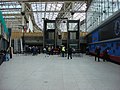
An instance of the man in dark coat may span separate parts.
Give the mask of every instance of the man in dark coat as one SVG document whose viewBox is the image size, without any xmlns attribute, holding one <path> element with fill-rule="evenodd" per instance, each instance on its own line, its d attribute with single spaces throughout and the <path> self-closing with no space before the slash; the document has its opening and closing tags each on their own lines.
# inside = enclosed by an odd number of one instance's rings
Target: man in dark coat
<svg viewBox="0 0 120 90">
<path fill-rule="evenodd" d="M 72 58 L 72 48 L 68 48 L 68 60 L 70 56 L 71 60 Z"/>
<path fill-rule="evenodd" d="M 100 51 L 101 49 L 98 45 L 95 50 L 95 62 L 97 57 L 98 57 L 98 62 L 100 62 L 99 58 L 100 56 Z"/>
<path fill-rule="evenodd" d="M 104 61 L 109 61 L 109 56 L 108 51 L 109 53 L 109 48 L 106 48 L 103 52 L 103 61 L 106 62 Z"/>
</svg>

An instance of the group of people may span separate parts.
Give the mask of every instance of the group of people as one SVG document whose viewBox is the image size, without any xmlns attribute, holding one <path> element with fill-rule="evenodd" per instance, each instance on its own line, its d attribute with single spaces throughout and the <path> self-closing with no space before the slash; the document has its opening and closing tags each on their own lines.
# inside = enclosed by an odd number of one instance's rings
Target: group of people
<svg viewBox="0 0 120 90">
<path fill-rule="evenodd" d="M 61 49 L 62 57 L 65 57 L 66 51 L 68 55 L 68 59 L 71 58 L 72 60 L 72 54 L 73 50 L 70 46 L 67 50 L 64 45 Z"/>
<path fill-rule="evenodd" d="M 105 48 L 102 52 L 101 49 L 101 47 L 99 46 L 98 45 L 95 49 L 94 53 L 95 55 L 95 62 L 98 58 L 98 62 L 100 62 L 100 58 L 103 58 L 104 63 L 105 61 L 109 61 L 110 59 L 109 54 L 110 48 L 109 47 Z M 89 49 L 89 47 L 86 47 L 86 55 L 89 55 L 90 54 Z"/>
<path fill-rule="evenodd" d="M 43 48 L 43 53 L 51 55 L 58 54 L 59 54 L 59 48 L 57 48 L 55 49 L 53 46 L 47 46 Z M 56 49 L 56 52 L 55 51 Z"/>
<path fill-rule="evenodd" d="M 33 47 L 27 46 L 25 48 L 25 54 L 28 55 L 26 54 L 38 55 L 36 54 L 40 53 L 40 48 L 39 48 L 36 46 L 31 46 Z"/>
<path fill-rule="evenodd" d="M 48 46 L 43 48 L 43 53 L 45 53 L 51 55 L 57 54 L 57 55 L 61 54 L 62 57 L 66 57 L 67 55 L 67 51 L 68 53 L 68 60 L 70 56 L 71 60 L 72 58 L 72 48 L 68 48 L 68 50 L 64 47 L 66 46 L 62 46 L 58 48 L 54 48 L 53 46 Z"/>
<path fill-rule="evenodd" d="M 3 59 L 2 57 L 3 61 L 9 61 L 10 59 L 10 50 L 8 49 L 6 50 L 1 50 L 0 53 L 3 57 Z"/>
<path fill-rule="evenodd" d="M 103 51 L 102 52 L 102 56 L 99 54 L 101 54 L 101 50 L 100 46 L 97 46 L 95 50 L 95 61 L 96 61 L 98 57 L 98 62 L 100 62 L 100 58 L 103 58 L 104 63 L 105 61 L 109 61 L 109 48 L 108 47 Z M 69 60 L 69 58 L 72 59 L 72 54 L 74 50 L 72 49 L 74 48 L 69 47 L 68 49 L 64 48 L 66 47 L 64 46 L 61 47 L 57 49 L 57 54 L 61 54 L 62 57 L 66 57 L 66 55 Z M 43 53 L 46 53 L 50 55 L 53 55 L 55 48 L 52 46 L 53 47 L 49 46 L 45 48 L 43 48 Z M 89 47 L 87 47 L 86 50 L 86 54 L 89 54 Z"/>
<path fill-rule="evenodd" d="M 110 60 L 109 55 L 109 48 L 108 47 L 102 52 L 102 56 L 100 56 L 101 49 L 100 46 L 97 46 L 95 50 L 95 62 L 98 57 L 98 63 L 99 61 L 100 63 L 100 59 L 99 58 L 102 57 L 104 62 L 107 61 L 109 61 Z"/>
</svg>

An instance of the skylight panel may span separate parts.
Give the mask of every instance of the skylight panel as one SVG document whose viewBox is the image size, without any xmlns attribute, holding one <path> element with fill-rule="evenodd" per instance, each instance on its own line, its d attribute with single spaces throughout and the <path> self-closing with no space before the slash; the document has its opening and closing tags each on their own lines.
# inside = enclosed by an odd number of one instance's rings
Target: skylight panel
<svg viewBox="0 0 120 90">
<path fill-rule="evenodd" d="M 15 16 L 4 16 L 4 18 L 15 18 Z"/>
<path fill-rule="evenodd" d="M 49 17 L 47 18 L 52 19 L 53 15 L 53 13 L 49 13 Z"/>
<path fill-rule="evenodd" d="M 16 11 L 12 12 L 1 12 L 4 14 L 20 14 L 20 12 L 19 11 Z"/>
<path fill-rule="evenodd" d="M 56 4 L 52 4 L 51 9 L 51 11 L 55 11 L 56 8 Z"/>
<path fill-rule="evenodd" d="M 85 11 L 87 7 L 86 8 L 86 4 L 85 2 L 79 10 L 84 10 Z"/>
<path fill-rule="evenodd" d="M 46 13 L 46 18 L 50 17 L 49 16 L 49 13 Z"/>
<path fill-rule="evenodd" d="M 45 4 L 43 2 L 41 11 L 45 11 Z"/>
<path fill-rule="evenodd" d="M 45 12 L 41 12 L 34 14 L 35 22 L 38 23 L 40 24 L 37 24 L 42 30 L 43 26 L 43 19 L 41 18 L 46 18 L 50 20 L 55 20 L 58 14 L 62 7 L 63 3 L 64 2 L 51 2 L 45 3 L 47 2 L 41 2 L 43 3 L 39 3 L 35 4 L 36 3 L 31 4 L 32 10 L 35 11 L 43 11 Z M 57 11 L 59 12 L 56 12 Z"/>
<path fill-rule="evenodd" d="M 46 11 L 50 11 L 51 7 L 51 4 L 47 4 L 47 6 Z"/>
<path fill-rule="evenodd" d="M 41 19 L 42 18 L 43 18 L 45 13 L 42 13 Z"/>
<path fill-rule="evenodd" d="M 63 4 L 57 4 L 56 10 L 60 11 L 62 7 Z"/>
</svg>

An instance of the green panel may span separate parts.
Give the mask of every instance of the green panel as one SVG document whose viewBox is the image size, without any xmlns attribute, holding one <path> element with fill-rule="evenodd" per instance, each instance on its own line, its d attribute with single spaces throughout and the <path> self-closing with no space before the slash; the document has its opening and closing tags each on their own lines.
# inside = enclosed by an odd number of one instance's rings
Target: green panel
<svg viewBox="0 0 120 90">
<path fill-rule="evenodd" d="M 6 28 L 6 23 L 2 15 L 2 12 L 0 10 L 0 22 L 4 28 L 4 32 L 8 37 L 9 34 L 7 26 Z"/>
</svg>

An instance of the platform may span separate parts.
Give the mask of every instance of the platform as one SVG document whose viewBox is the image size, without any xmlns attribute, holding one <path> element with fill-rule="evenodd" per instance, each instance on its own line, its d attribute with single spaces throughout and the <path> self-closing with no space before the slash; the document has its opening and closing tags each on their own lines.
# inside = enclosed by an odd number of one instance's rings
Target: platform
<svg viewBox="0 0 120 90">
<path fill-rule="evenodd" d="M 11 60 L 7 62 L 3 62 L 3 63 L 0 67 L 0 90 L 120 90 L 120 65 L 115 64 L 110 62 L 104 62 L 101 60 L 100 62 L 96 62 L 94 61 L 94 57 L 90 56 L 83 55 L 83 57 L 73 57 L 72 61 L 71 59 L 68 60 L 65 56 L 64 58 L 56 55 L 52 56 L 45 56 L 44 54 L 40 54 L 40 55 L 35 56 L 27 55 L 29 56 L 19 55 L 14 55 L 12 60 Z"/>
</svg>

